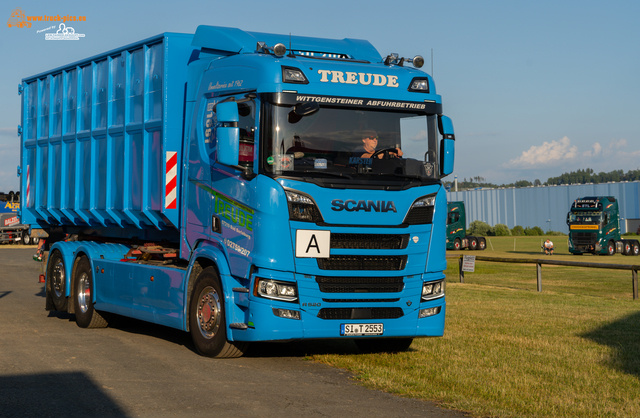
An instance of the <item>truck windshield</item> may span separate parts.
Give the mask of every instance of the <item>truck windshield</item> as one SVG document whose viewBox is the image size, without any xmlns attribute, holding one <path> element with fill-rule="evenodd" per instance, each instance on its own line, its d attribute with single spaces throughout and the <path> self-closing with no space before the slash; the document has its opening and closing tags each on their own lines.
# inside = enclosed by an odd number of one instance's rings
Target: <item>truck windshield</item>
<svg viewBox="0 0 640 418">
<path fill-rule="evenodd" d="M 581 212 L 571 212 L 569 218 L 569 222 L 574 223 L 590 223 L 592 224 L 596 223 L 600 223 L 602 218 L 602 212 L 596 211 L 585 211 Z"/>
<path fill-rule="evenodd" d="M 267 174 L 319 178 L 363 179 L 399 182 L 414 181 L 433 181 L 438 179 L 437 144 L 437 116 L 414 113 L 323 107 L 305 116 L 301 116 L 295 112 L 295 106 L 268 104 L 265 119 L 266 146 L 261 157 L 264 170 Z"/>
</svg>

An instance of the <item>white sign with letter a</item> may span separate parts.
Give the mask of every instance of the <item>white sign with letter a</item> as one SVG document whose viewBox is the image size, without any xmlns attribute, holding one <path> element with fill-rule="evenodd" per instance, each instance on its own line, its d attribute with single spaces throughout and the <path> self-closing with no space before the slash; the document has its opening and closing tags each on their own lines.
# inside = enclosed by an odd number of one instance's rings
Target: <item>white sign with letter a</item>
<svg viewBox="0 0 640 418">
<path fill-rule="evenodd" d="M 296 251 L 295 256 L 299 258 L 329 258 L 330 254 L 330 231 L 312 230 L 296 230 Z"/>
</svg>

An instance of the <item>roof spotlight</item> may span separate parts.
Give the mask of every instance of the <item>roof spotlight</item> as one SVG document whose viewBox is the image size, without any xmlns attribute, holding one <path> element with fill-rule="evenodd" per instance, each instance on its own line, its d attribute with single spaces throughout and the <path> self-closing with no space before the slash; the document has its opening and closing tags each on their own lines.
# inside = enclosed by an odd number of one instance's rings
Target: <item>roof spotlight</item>
<svg viewBox="0 0 640 418">
<path fill-rule="evenodd" d="M 275 45 L 273 49 L 274 55 L 278 56 L 276 57 L 281 57 L 285 55 L 287 50 L 285 45 L 281 43 L 279 43 Z"/>
<path fill-rule="evenodd" d="M 412 60 L 413 66 L 416 68 L 421 68 L 424 64 L 424 59 L 422 56 L 418 55 L 416 55 Z"/>
</svg>

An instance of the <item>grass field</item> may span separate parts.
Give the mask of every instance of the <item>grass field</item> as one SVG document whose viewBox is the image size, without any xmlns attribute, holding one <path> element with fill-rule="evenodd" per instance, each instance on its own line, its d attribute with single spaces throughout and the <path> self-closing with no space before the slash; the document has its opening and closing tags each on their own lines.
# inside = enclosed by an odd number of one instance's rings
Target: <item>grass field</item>
<svg viewBox="0 0 640 418">
<path fill-rule="evenodd" d="M 454 259 L 449 261 L 447 291 L 447 313 L 445 337 L 415 340 L 409 352 L 396 354 L 318 353 L 309 358 L 351 371 L 363 385 L 397 394 L 436 402 L 445 407 L 469 412 L 472 417 L 640 417 L 640 301 L 631 300 L 631 272 L 570 267 L 543 266 L 543 293 L 536 292 L 536 265 L 476 262 L 476 272 L 465 274 L 465 284 L 458 283 L 458 262 Z M 550 257 L 540 253 L 540 237 L 518 237 L 513 251 L 514 237 L 492 237 L 485 252 L 456 252 L 499 257 L 538 258 Z M 567 250 L 566 237 L 552 237 L 556 247 L 555 259 L 622 264 L 640 264 L 640 257 L 608 256 L 571 256 Z"/>
</svg>

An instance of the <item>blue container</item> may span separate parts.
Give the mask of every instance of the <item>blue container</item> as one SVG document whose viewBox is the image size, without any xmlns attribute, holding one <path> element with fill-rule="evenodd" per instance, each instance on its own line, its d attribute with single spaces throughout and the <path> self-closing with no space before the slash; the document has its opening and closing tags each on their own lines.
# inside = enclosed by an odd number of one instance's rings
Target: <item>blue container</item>
<svg viewBox="0 0 640 418">
<path fill-rule="evenodd" d="M 165 230 L 176 230 L 179 224 L 179 194 L 182 127 L 187 65 L 192 49 L 193 35 L 166 33 L 161 35 L 34 76 L 23 79 L 21 86 L 22 104 L 21 177 L 22 202 L 20 215 L 22 223 L 47 228 L 59 225 L 91 227 L 106 227 Z"/>
</svg>

